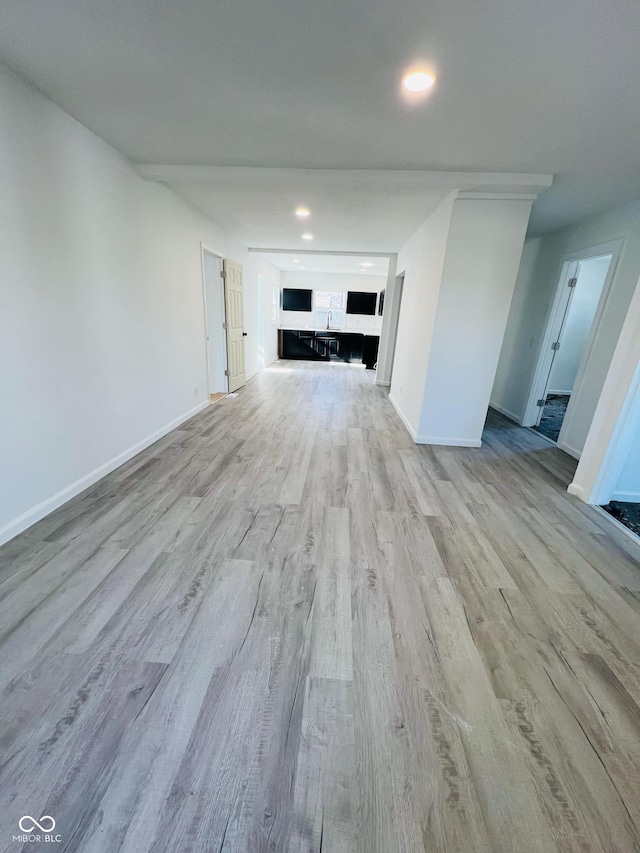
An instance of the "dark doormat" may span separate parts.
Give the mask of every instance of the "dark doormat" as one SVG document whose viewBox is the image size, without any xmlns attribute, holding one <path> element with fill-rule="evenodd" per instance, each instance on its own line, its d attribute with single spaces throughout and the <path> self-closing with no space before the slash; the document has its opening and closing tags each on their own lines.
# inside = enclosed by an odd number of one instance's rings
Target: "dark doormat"
<svg viewBox="0 0 640 853">
<path fill-rule="evenodd" d="M 635 534 L 640 537 L 640 503 L 635 503 L 612 501 L 608 504 L 601 507 L 603 509 Z"/>
<path fill-rule="evenodd" d="M 571 395 L 551 395 L 547 396 L 540 422 L 534 429 L 538 431 L 553 441 L 557 442 L 569 401 Z"/>
</svg>

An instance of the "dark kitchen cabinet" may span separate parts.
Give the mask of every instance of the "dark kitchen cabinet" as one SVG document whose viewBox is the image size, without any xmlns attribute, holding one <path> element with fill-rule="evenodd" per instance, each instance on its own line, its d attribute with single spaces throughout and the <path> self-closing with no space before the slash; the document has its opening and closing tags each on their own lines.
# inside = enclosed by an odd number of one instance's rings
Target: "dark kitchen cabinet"
<svg viewBox="0 0 640 853">
<path fill-rule="evenodd" d="M 376 362 L 379 342 L 379 336 L 365 335 L 359 333 L 327 331 L 279 330 L 279 357 L 285 359 L 300 359 L 330 361 L 335 360 L 357 363 L 364 363 L 367 368 L 373 368 Z"/>
<path fill-rule="evenodd" d="M 379 343 L 379 336 L 364 335 L 363 338 L 363 348 L 362 361 L 368 369 L 373 369 L 377 363 Z"/>
</svg>

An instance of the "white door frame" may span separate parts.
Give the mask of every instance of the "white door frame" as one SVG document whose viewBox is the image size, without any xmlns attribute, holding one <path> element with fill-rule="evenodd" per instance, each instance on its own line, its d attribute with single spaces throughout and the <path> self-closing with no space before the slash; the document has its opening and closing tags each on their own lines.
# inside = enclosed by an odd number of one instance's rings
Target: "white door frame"
<svg viewBox="0 0 640 853">
<path fill-rule="evenodd" d="M 529 398 L 525 412 L 524 425 L 529 426 L 537 425 L 541 409 L 536 402 L 544 396 L 555 353 L 551 346 L 557 341 L 567 309 L 567 301 L 571 295 L 568 291 L 569 280 L 574 277 L 578 266 L 577 260 L 572 260 L 563 261 L 555 297 L 549 317 L 531 389 Z"/>
<path fill-rule="evenodd" d="M 392 380 L 401 306 L 404 287 L 405 270 L 394 277 L 394 283 L 392 292 L 386 291 L 385 295 L 383 321 L 384 323 L 384 315 L 388 314 L 388 323 L 385 329 L 387 345 L 385 352 L 384 379 L 378 379 L 376 371 L 376 384 L 385 387 L 390 387 Z"/>
<path fill-rule="evenodd" d="M 393 362 L 395 352 L 396 336 L 394 332 L 394 325 L 396 333 L 400 306 L 400 300 L 396 285 L 397 279 L 405 273 L 397 273 L 397 254 L 388 255 L 388 263 L 387 278 L 385 288 L 385 298 L 380 335 L 375 384 L 386 388 L 390 388 Z"/>
<path fill-rule="evenodd" d="M 201 249 L 201 257 L 203 304 L 205 344 L 205 357 L 207 377 L 207 397 L 210 398 L 211 390 L 211 379 L 209 341 L 210 335 L 210 331 L 208 327 L 208 317 L 206 287 L 205 253 L 213 256 L 223 261 L 224 255 L 216 250 L 209 247 L 201 241 L 200 245 Z M 228 394 L 228 382 L 226 358 L 227 358 L 226 332 L 223 328 L 223 335 L 225 336 L 223 349 L 225 362 L 224 366 L 225 375 L 226 390 Z M 226 312 L 225 300 L 223 294 L 222 303 L 222 311 Z M 220 280 L 222 290 L 222 277 Z"/>
<path fill-rule="evenodd" d="M 604 504 L 610 500 L 630 448 L 636 436 L 640 413 L 640 280 L 635 291 L 623 326 L 575 475 L 568 491 L 590 504 Z"/>
<path fill-rule="evenodd" d="M 562 434 L 571 418 L 572 403 L 579 396 L 590 359 L 592 354 L 593 344 L 600 325 L 604 309 L 609 299 L 611 284 L 615 275 L 618 261 L 624 242 L 624 238 L 566 253 L 561 257 L 557 289 L 552 307 L 549 315 L 523 420 L 523 426 L 531 426 L 537 423 L 540 408 L 536 405 L 545 390 L 554 353 L 551 347 L 559 332 L 563 317 L 566 298 L 566 288 L 580 261 L 607 255 L 612 255 L 606 278 L 582 358 L 558 441 L 560 447 Z"/>
</svg>

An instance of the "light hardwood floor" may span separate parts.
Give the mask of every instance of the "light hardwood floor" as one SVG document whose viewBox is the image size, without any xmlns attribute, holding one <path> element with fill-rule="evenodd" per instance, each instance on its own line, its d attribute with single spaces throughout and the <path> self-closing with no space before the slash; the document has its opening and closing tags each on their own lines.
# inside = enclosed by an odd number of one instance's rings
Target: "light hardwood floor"
<svg viewBox="0 0 640 853">
<path fill-rule="evenodd" d="M 481 450 L 414 446 L 371 373 L 358 366 L 282 362 L 258 375 L 235 398 L 224 398 L 0 550 L 1 700 L 0 851 L 21 849 L 12 839 L 22 815 L 53 816 L 62 839 L 54 849 L 87 853 L 310 851 L 337 853 L 640 851 L 640 552 L 634 543 L 565 491 L 575 463 L 536 435 L 492 413 Z M 27 844 L 24 850 L 52 849 L 51 845 Z"/>
</svg>

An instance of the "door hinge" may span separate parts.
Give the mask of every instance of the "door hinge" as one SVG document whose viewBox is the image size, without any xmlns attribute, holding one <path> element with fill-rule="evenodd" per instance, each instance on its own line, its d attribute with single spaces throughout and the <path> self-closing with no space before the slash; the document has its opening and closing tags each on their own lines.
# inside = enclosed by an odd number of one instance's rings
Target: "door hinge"
<svg viewBox="0 0 640 853">
<path fill-rule="evenodd" d="M 538 399 L 536 405 L 539 407 L 543 407 L 545 403 L 544 399 Z"/>
<path fill-rule="evenodd" d="M 224 374 L 227 378 L 228 377 L 230 376 L 230 372 L 227 368 L 224 372 Z"/>
<path fill-rule="evenodd" d="M 552 342 L 551 349 L 554 351 L 556 351 L 560 349 L 560 343 L 561 342 L 557 341 L 553 343 Z"/>
<path fill-rule="evenodd" d="M 224 270 L 221 270 L 220 273 L 220 277 L 224 279 L 226 278 L 226 275 Z"/>
<path fill-rule="evenodd" d="M 222 325 L 223 330 L 228 330 L 228 324 L 225 322 L 223 322 Z"/>
<path fill-rule="evenodd" d="M 577 277 L 572 277 L 568 282 L 568 287 L 570 288 L 574 288 L 577 284 Z"/>
</svg>

